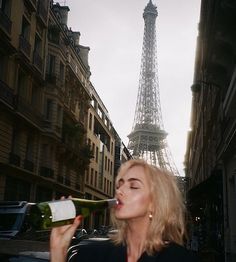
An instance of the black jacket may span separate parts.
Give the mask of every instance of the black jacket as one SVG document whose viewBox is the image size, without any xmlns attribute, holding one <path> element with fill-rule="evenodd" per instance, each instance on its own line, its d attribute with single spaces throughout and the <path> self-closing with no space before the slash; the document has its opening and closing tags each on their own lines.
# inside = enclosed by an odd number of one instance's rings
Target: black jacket
<svg viewBox="0 0 236 262">
<path fill-rule="evenodd" d="M 111 241 L 107 240 L 98 241 L 94 240 L 95 241 L 84 241 L 77 246 L 70 249 L 68 257 L 68 261 L 73 262 L 127 262 L 126 247 L 121 245 L 115 246 Z M 154 256 L 149 256 L 144 252 L 140 258 L 139 258 L 138 262 L 197 262 L 198 260 L 196 256 L 191 252 L 185 248 L 175 243 L 171 243 L 161 251 L 156 253 Z"/>
</svg>

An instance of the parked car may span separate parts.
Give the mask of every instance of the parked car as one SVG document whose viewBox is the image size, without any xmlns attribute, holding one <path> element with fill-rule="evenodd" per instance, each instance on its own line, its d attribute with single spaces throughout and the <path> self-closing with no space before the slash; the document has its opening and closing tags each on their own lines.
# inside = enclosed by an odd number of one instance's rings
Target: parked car
<svg viewBox="0 0 236 262">
<path fill-rule="evenodd" d="M 29 208 L 31 204 L 26 201 L 0 201 L 0 239 L 10 239 L 16 237 L 19 233 L 24 232 L 26 232 L 29 228 L 29 226 L 26 220 L 26 216 Z"/>
</svg>

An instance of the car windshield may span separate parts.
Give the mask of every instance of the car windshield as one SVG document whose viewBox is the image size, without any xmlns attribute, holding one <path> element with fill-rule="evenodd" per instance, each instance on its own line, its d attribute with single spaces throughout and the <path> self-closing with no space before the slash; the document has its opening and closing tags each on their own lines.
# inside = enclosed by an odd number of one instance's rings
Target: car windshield
<svg viewBox="0 0 236 262">
<path fill-rule="evenodd" d="M 1 231 L 10 230 L 19 230 L 19 228 L 21 224 L 23 216 L 23 214 L 17 213 L 0 213 L 0 229 Z"/>
</svg>

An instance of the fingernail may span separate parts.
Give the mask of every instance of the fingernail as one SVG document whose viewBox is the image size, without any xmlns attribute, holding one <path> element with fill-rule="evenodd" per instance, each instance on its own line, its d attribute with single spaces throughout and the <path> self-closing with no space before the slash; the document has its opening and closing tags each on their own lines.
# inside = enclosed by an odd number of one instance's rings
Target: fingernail
<svg viewBox="0 0 236 262">
<path fill-rule="evenodd" d="M 83 217 L 84 216 L 80 215 L 76 217 L 77 222 L 78 221 L 82 221 Z"/>
</svg>

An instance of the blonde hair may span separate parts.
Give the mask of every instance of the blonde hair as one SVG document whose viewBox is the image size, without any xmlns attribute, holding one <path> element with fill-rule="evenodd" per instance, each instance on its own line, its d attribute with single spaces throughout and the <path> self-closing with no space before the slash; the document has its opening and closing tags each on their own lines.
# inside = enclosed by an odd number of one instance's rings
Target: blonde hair
<svg viewBox="0 0 236 262">
<path fill-rule="evenodd" d="M 183 240 L 185 232 L 185 222 L 184 220 L 185 208 L 182 195 L 178 187 L 177 182 L 175 177 L 167 172 L 147 163 L 143 160 L 136 160 L 132 159 L 124 163 L 121 167 L 118 173 L 117 179 L 121 177 L 130 169 L 136 166 L 142 166 L 148 182 L 150 186 L 150 190 L 153 207 L 152 219 L 148 230 L 144 249 L 150 256 L 156 251 L 161 250 L 168 242 L 174 242 L 183 245 Z M 117 234 L 112 237 L 115 244 L 126 244 L 127 222 L 123 220 L 119 220 L 114 216 L 114 212 L 111 212 L 111 219 L 114 225 L 118 230 Z"/>
</svg>

